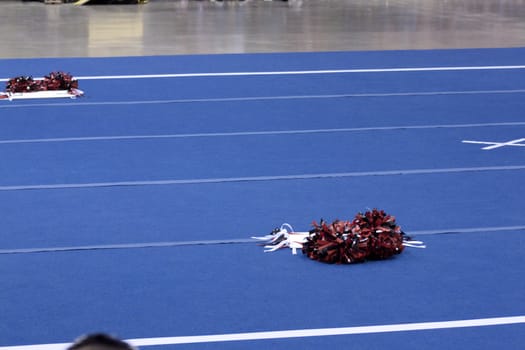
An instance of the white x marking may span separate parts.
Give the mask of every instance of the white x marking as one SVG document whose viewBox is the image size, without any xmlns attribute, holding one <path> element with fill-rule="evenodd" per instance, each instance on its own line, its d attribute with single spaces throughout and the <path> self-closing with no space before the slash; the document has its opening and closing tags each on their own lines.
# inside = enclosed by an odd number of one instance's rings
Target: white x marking
<svg viewBox="0 0 525 350">
<path fill-rule="evenodd" d="M 506 146 L 521 146 L 521 147 L 525 146 L 525 144 L 520 143 L 525 141 L 525 138 L 520 138 L 522 139 L 518 139 L 505 142 L 494 142 L 478 141 L 464 140 L 461 142 L 465 143 L 480 144 L 489 145 L 485 147 L 480 148 L 483 150 L 490 150 L 503 147 Z"/>
</svg>

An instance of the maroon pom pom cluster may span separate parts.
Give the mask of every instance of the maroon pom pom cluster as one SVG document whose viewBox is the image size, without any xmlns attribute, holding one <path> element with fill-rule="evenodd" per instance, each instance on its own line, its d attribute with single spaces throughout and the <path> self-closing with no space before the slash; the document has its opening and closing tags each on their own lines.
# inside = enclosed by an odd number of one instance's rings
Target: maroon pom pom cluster
<svg viewBox="0 0 525 350">
<path fill-rule="evenodd" d="M 52 72 L 40 80 L 36 80 L 29 76 L 21 76 L 10 79 L 7 83 L 6 92 L 13 93 L 21 93 L 42 91 L 61 90 L 65 90 L 69 91 L 78 88 L 78 81 L 76 80 L 69 74 L 61 72 Z"/>
<path fill-rule="evenodd" d="M 307 240 L 303 245 L 302 252 L 311 259 L 327 263 L 348 264 L 363 262 L 367 260 L 379 260 L 389 258 L 403 251 L 404 233 L 395 221 L 395 217 L 387 214 L 382 210 L 373 209 L 364 213 L 358 213 L 352 221 L 343 221 L 337 220 L 329 224 L 322 219 L 319 224 L 315 222 Z"/>
</svg>

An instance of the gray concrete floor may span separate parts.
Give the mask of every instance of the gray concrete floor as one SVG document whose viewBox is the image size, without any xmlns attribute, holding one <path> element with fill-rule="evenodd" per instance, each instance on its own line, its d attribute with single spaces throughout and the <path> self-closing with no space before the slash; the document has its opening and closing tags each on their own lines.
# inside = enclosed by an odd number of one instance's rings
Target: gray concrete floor
<svg viewBox="0 0 525 350">
<path fill-rule="evenodd" d="M 454 48 L 525 47 L 525 0 L 291 0 L 287 2 L 258 0 L 234 1 L 180 0 L 151 0 L 147 5 L 122 5 L 76 6 L 72 4 L 47 5 L 40 2 L 7 1 L 0 1 L 0 58 L 124 56 L 265 52 L 331 51 Z"/>
</svg>

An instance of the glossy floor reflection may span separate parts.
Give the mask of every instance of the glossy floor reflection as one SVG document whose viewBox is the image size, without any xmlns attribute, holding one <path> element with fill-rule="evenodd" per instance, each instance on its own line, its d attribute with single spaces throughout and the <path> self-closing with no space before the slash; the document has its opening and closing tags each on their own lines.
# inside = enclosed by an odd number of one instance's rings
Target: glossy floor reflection
<svg viewBox="0 0 525 350">
<path fill-rule="evenodd" d="M 47 5 L 40 2 L 0 1 L 0 30 L 3 34 L 0 57 L 65 57 L 194 54 L 264 52 L 367 50 L 450 48 L 515 47 L 525 46 L 525 0 L 424 0 L 291 0 L 287 2 L 258 0 L 234 1 L 180 0 L 151 0 L 145 5 L 75 6 L 71 4 Z"/>
</svg>

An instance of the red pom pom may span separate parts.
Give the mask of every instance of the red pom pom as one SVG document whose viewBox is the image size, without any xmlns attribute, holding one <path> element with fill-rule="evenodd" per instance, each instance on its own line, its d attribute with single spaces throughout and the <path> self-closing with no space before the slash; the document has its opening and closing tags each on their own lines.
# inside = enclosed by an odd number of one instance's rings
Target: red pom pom
<svg viewBox="0 0 525 350">
<path fill-rule="evenodd" d="M 37 92 L 35 91 L 48 91 L 65 90 L 69 91 L 73 89 L 78 89 L 78 81 L 73 79 L 73 77 L 69 74 L 61 72 L 52 72 L 41 80 L 34 80 L 31 76 L 26 77 L 22 76 L 10 79 L 7 83 L 6 91 L 10 93 Z"/>
<path fill-rule="evenodd" d="M 358 213 L 352 221 L 343 221 L 337 220 L 328 225 L 323 219 L 318 225 L 315 221 L 310 234 L 302 248 L 303 253 L 313 260 L 329 263 L 346 264 L 375 260 L 387 259 L 403 251 L 404 234 L 395 221 L 395 217 L 387 214 L 382 210 L 373 209 L 364 213 Z"/>
</svg>

